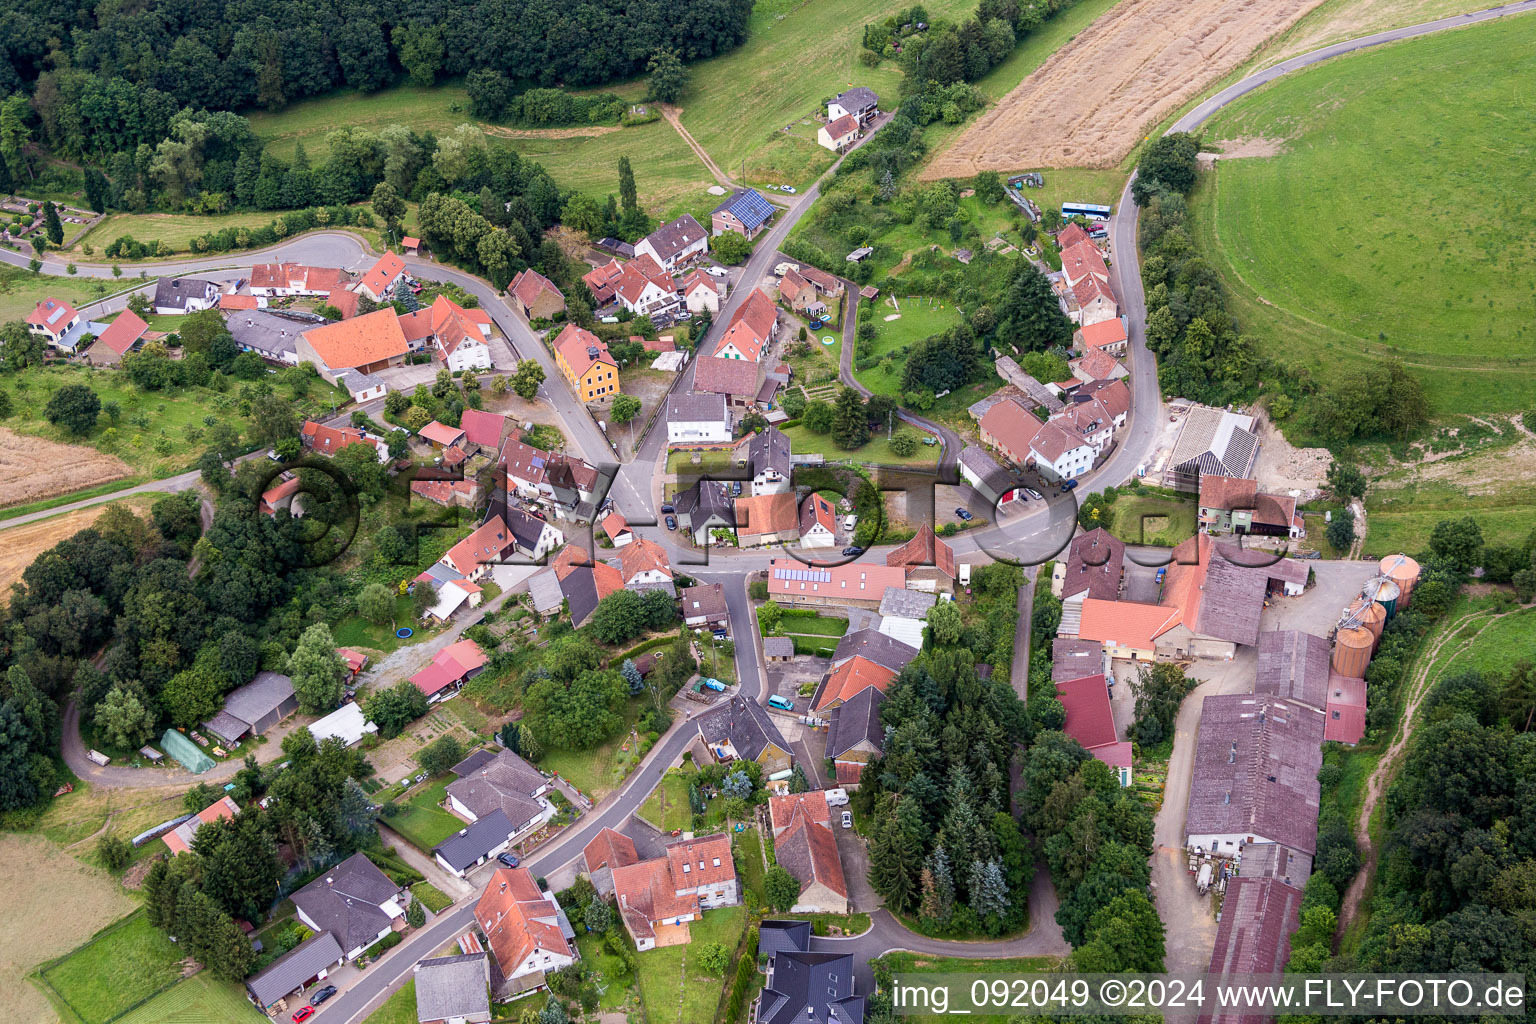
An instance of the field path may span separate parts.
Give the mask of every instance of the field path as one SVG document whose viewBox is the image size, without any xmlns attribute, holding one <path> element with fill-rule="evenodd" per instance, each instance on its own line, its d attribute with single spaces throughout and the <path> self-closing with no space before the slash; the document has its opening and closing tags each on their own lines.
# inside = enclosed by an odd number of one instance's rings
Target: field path
<svg viewBox="0 0 1536 1024">
<path fill-rule="evenodd" d="M 1483 620 L 1490 623 L 1516 612 L 1492 613 L 1486 609 L 1465 614 L 1447 625 L 1444 633 L 1421 654 L 1408 681 L 1401 722 L 1391 743 L 1378 762 L 1366 785 L 1366 791 L 1354 831 L 1361 855 L 1361 867 L 1354 877 L 1342 900 L 1334 944 L 1341 940 L 1356 917 L 1373 880 L 1379 855 L 1369 831 L 1370 820 L 1398 767 L 1413 731 L 1415 714 L 1429 688 L 1431 672 L 1443 651 L 1458 638 L 1464 626 Z M 1458 654 L 1469 648 L 1479 634 L 1474 634 L 1456 642 L 1452 655 Z"/>
<path fill-rule="evenodd" d="M 537 129 L 514 129 L 482 123 L 478 125 L 485 134 L 509 139 L 547 139 L 554 140 L 585 137 L 596 137 L 620 131 L 623 126 L 596 126 L 565 128 Z"/>
<path fill-rule="evenodd" d="M 715 162 L 684 126 L 679 118 L 683 108 L 664 104 L 660 108 L 665 119 L 678 133 L 704 164 L 719 184 L 726 188 L 736 188 L 736 185 Z"/>
</svg>

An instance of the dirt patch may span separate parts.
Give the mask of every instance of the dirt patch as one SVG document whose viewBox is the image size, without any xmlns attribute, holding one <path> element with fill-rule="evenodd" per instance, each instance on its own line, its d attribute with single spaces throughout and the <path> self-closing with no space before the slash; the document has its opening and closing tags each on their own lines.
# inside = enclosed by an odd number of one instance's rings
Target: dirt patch
<svg viewBox="0 0 1536 1024">
<path fill-rule="evenodd" d="M 1126 0 L 1103 15 L 976 121 L 922 172 L 925 179 L 970 177 L 983 170 L 1007 171 L 1024 167 L 1114 167 L 1158 124 L 1247 58 L 1267 39 L 1289 28 L 1322 0 Z"/>
<path fill-rule="evenodd" d="M 89 526 L 113 503 L 123 503 L 139 511 L 151 504 L 157 495 L 134 495 L 117 502 L 104 504 L 59 515 L 35 522 L 9 528 L 4 531 L 4 544 L 0 546 L 0 593 L 8 593 L 11 584 L 20 580 L 23 572 L 39 554 L 55 545 L 60 541 Z"/>
<path fill-rule="evenodd" d="M 41 438 L 24 436 L 6 429 L 0 429 L 0 507 L 37 501 L 130 476 L 131 468 L 119 459 L 88 447 L 58 443 Z"/>
<path fill-rule="evenodd" d="M 1290 444 L 1261 411 L 1256 414 L 1256 423 L 1261 443 L 1261 448 L 1255 466 L 1254 477 L 1267 492 L 1288 495 L 1295 491 L 1300 504 L 1317 497 L 1323 490 L 1327 472 L 1333 457 L 1326 448 L 1297 448 Z"/>
<path fill-rule="evenodd" d="M 480 127 L 485 134 L 512 139 L 549 139 L 554 140 L 584 137 L 596 137 L 620 131 L 621 126 L 597 126 L 550 129 L 513 129 L 481 123 Z"/>
<path fill-rule="evenodd" d="M 93 933 L 132 910 L 136 903 L 104 872 L 88 866 L 61 852 L 57 846 L 40 836 L 0 835 L 0 890 L 7 894 L 6 920 L 10 925 L 0 930 L 0 996 L 9 1019 L 20 1024 L 52 1024 L 58 1019 L 46 997 L 24 978 L 40 963 L 59 957 L 87 940 Z"/>
<path fill-rule="evenodd" d="M 1212 163 L 1217 159 L 1259 158 L 1277 156 L 1285 151 L 1287 140 L 1262 137 L 1252 137 L 1233 140 L 1222 140 L 1207 144 L 1220 153 L 1201 153 L 1201 160 L 1209 158 Z"/>
</svg>

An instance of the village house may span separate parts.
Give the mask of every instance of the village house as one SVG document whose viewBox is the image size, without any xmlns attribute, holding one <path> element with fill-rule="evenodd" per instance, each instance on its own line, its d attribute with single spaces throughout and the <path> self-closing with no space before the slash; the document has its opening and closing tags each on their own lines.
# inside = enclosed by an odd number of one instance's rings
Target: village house
<svg viewBox="0 0 1536 1024">
<path fill-rule="evenodd" d="M 733 408 L 743 409 L 754 404 L 760 388 L 758 374 L 760 364 L 743 360 L 722 358 L 708 355 L 698 357 L 695 366 L 694 391 L 722 395 Z"/>
<path fill-rule="evenodd" d="M 1058 422 L 1053 420 L 1041 426 L 1030 441 L 1030 455 L 1028 462 L 1057 480 L 1071 480 L 1091 470 L 1098 451 L 1092 444 Z"/>
<path fill-rule="evenodd" d="M 962 478 L 988 502 L 999 503 L 1013 494 L 1015 483 L 1013 476 L 993 459 L 984 449 L 977 445 L 966 445 L 962 450 L 958 459 L 958 467 Z"/>
<path fill-rule="evenodd" d="M 468 309 L 440 294 L 429 307 L 399 317 L 401 330 L 411 351 L 418 351 L 430 345 L 435 358 L 453 372 L 491 368 L 492 360 L 488 343 L 492 332 L 492 319 L 482 308 Z"/>
<path fill-rule="evenodd" d="M 846 605 L 877 610 L 887 587 L 903 588 L 905 584 L 905 571 L 899 567 L 880 566 L 859 562 L 827 567 L 810 566 L 793 559 L 775 559 L 770 562 L 768 585 L 770 597 L 782 604 L 817 607 L 832 607 Z"/>
<path fill-rule="evenodd" d="M 847 633 L 837 643 L 830 665 L 835 669 L 855 657 L 860 657 L 897 673 L 918 654 L 919 648 L 909 645 L 874 628 L 866 628 Z"/>
<path fill-rule="evenodd" d="M 571 545 L 563 549 L 551 563 L 563 598 L 567 604 L 573 626 L 580 628 L 589 620 L 603 598 L 624 589 L 622 576 L 619 570 L 605 562 L 594 562 L 587 553 Z"/>
<path fill-rule="evenodd" d="M 346 963 L 346 956 L 336 936 L 329 932 L 322 932 L 305 940 L 261 971 L 246 980 L 245 987 L 248 999 L 265 1014 L 275 1017 L 284 1001 L 327 979 L 330 972 Z"/>
<path fill-rule="evenodd" d="M 356 290 L 377 303 L 385 303 L 397 284 L 405 278 L 405 266 L 401 257 L 392 252 L 385 252 L 365 274 L 361 277 L 356 286 Z"/>
<path fill-rule="evenodd" d="M 816 690 L 812 702 L 814 710 L 819 713 L 831 710 L 851 700 L 867 689 L 876 688 L 883 694 L 899 672 L 879 664 L 861 655 L 856 655 L 832 669 Z"/>
<path fill-rule="evenodd" d="M 878 631 L 914 648 L 922 647 L 927 614 L 937 605 L 938 597 L 936 593 L 890 586 L 885 589 L 879 607 L 880 617 Z"/>
<path fill-rule="evenodd" d="M 911 539 L 889 553 L 885 562 L 889 566 L 902 568 L 906 574 L 906 585 L 908 589 L 931 592 L 939 591 L 951 592 L 958 576 L 953 550 L 950 545 L 937 537 L 930 523 L 925 520 Z"/>
<path fill-rule="evenodd" d="M 1090 598 L 1102 601 L 1118 601 L 1124 568 L 1125 544 L 1101 526 L 1073 537 L 1065 562 L 1058 561 L 1059 575 L 1052 583 L 1053 594 L 1062 601 L 1062 617 L 1068 621 L 1064 632 L 1070 632 L 1072 623 L 1080 621 L 1083 601 Z"/>
<path fill-rule="evenodd" d="M 582 862 L 589 880 L 600 895 L 606 898 L 613 893 L 613 872 L 615 868 L 637 863 L 640 859 L 632 838 L 610 827 L 604 827 L 582 850 Z"/>
<path fill-rule="evenodd" d="M 615 510 L 603 518 L 601 525 L 604 532 L 615 548 L 621 548 L 635 541 L 635 534 L 628 524 L 626 519 Z"/>
<path fill-rule="evenodd" d="M 751 475 L 751 494 L 755 496 L 788 492 L 791 487 L 792 461 L 790 440 L 781 431 L 770 425 L 738 443 L 736 453 L 738 463 L 745 463 Z"/>
<path fill-rule="evenodd" d="M 51 346 L 72 351 L 84 333 L 76 330 L 82 323 L 81 314 L 65 301 L 49 297 L 40 301 L 26 319 L 29 333 L 43 336 Z"/>
<path fill-rule="evenodd" d="M 667 844 L 665 857 L 614 868 L 613 883 L 621 919 L 639 951 L 687 943 L 690 939 L 688 923 L 699 918 L 705 910 L 738 904 L 740 900 L 729 835 L 720 833 L 698 838 L 685 837 Z"/>
<path fill-rule="evenodd" d="M 526 868 L 499 867 L 492 875 L 475 906 L 475 919 L 486 939 L 507 987 L 497 995 L 507 996 L 543 987 L 546 974 L 571 966 L 578 957 L 574 942 L 564 934 L 562 911 L 552 895 L 540 889 L 532 873 Z"/>
<path fill-rule="evenodd" d="M 597 309 L 609 304 L 615 298 L 618 280 L 623 274 L 623 265 L 616 260 L 611 261 L 593 269 L 581 278 L 591 293 Z"/>
<path fill-rule="evenodd" d="M 563 533 L 548 522 L 521 509 L 508 508 L 505 519 L 511 542 L 511 550 L 522 557 L 534 561 L 539 561 L 564 543 Z"/>
<path fill-rule="evenodd" d="M 1176 489 L 1198 494 L 1200 478 L 1208 473 L 1238 478 L 1250 478 L 1258 454 L 1259 442 L 1253 417 L 1206 406 L 1194 405 L 1186 413 L 1168 460 L 1164 478 Z"/>
<path fill-rule="evenodd" d="M 259 264 L 252 267 L 249 284 L 251 295 L 260 297 L 312 296 L 326 296 L 348 283 L 345 272 L 338 268 L 314 267 L 298 264 Z"/>
<path fill-rule="evenodd" d="M 533 268 L 529 268 L 520 272 L 511 282 L 509 292 L 517 308 L 526 319 L 551 319 L 566 308 L 566 300 L 559 288 Z"/>
<path fill-rule="evenodd" d="M 725 283 L 699 271 L 693 270 L 684 278 L 678 289 L 689 312 L 694 313 L 708 312 L 712 314 L 718 313 L 725 293 Z"/>
<path fill-rule="evenodd" d="M 829 121 L 845 116 L 853 116 L 862 126 L 878 115 L 878 96 L 867 87 L 857 86 L 845 91 L 828 102 L 827 108 Z"/>
<path fill-rule="evenodd" d="M 1058 698 L 1067 712 L 1063 730 L 1076 741 L 1090 754 L 1111 768 L 1122 787 L 1130 787 L 1132 779 L 1132 743 L 1118 739 L 1104 674 L 1096 674 L 1055 683 Z"/>
<path fill-rule="evenodd" d="M 1116 317 L 1080 327 L 1074 334 L 1074 346 L 1085 352 L 1102 351 L 1121 359 L 1126 355 L 1128 347 L 1128 337 L 1123 319 Z"/>
<path fill-rule="evenodd" d="M 590 332 L 574 324 L 566 324 L 553 344 L 557 365 L 580 399 L 585 403 L 612 396 L 620 392 L 617 363 L 609 353 L 606 343 Z"/>
<path fill-rule="evenodd" d="M 686 447 L 695 446 L 724 445 L 732 442 L 732 421 L 724 395 L 690 392 L 673 392 L 668 395 L 665 407 L 668 439 L 669 445 Z"/>
<path fill-rule="evenodd" d="M 763 989 L 753 1004 L 751 1020 L 760 1024 L 864 1024 L 866 998 L 855 993 L 855 959 L 852 953 L 810 952 L 812 925 L 808 920 L 777 921 L 766 920 L 762 922 L 757 953 L 769 961 Z"/>
<path fill-rule="evenodd" d="M 813 316 L 817 316 L 825 312 L 827 307 L 820 297 L 820 292 L 795 269 L 789 269 L 779 280 L 779 291 L 780 299 L 796 312 Z"/>
<path fill-rule="evenodd" d="M 301 332 L 294 341 L 298 362 L 312 362 L 321 377 L 329 383 L 338 385 L 348 372 L 366 375 L 387 367 L 402 365 L 409 347 L 394 309 L 381 309 L 356 318 L 318 326 Z"/>
<path fill-rule="evenodd" d="M 776 210 L 759 191 L 749 188 L 735 190 L 711 212 L 712 235 L 718 236 L 728 231 L 740 234 L 749 241 L 754 240 L 770 222 Z"/>
<path fill-rule="evenodd" d="M 860 123 L 855 117 L 846 114 L 832 119 L 818 130 L 817 141 L 823 147 L 836 152 L 841 152 L 856 141 L 860 132 Z"/>
<path fill-rule="evenodd" d="M 230 312 L 226 317 L 226 326 L 240 351 L 254 352 L 268 362 L 284 365 L 297 365 L 296 339 L 301 332 L 314 326 L 311 322 L 298 321 L 282 314 L 259 309 Z"/>
<path fill-rule="evenodd" d="M 982 443 L 994 448 L 1013 463 L 1022 466 L 1030 460 L 1035 437 L 1043 429 L 1043 425 L 1020 404 L 1014 401 L 1002 401 L 991 407 L 982 417 L 979 424 Z"/>
<path fill-rule="evenodd" d="M 85 352 L 86 357 L 94 365 L 110 365 L 118 363 L 123 356 L 140 344 L 148 330 L 148 324 L 132 310 L 124 309 Z"/>
<path fill-rule="evenodd" d="M 790 913 L 848 914 L 848 890 L 832 825 L 832 812 L 824 791 L 814 790 L 804 793 L 770 797 L 769 806 L 776 862 L 800 883 L 801 889 Z"/>
<path fill-rule="evenodd" d="M 427 666 L 409 678 L 428 698 L 432 704 L 454 697 L 463 684 L 482 672 L 488 658 L 473 640 L 460 640 L 437 652 Z"/>
<path fill-rule="evenodd" d="M 615 283 L 615 295 L 620 305 L 637 315 L 659 314 L 672 311 L 678 304 L 677 287 L 667 272 L 647 254 L 626 263 Z"/>
<path fill-rule="evenodd" d="M 799 517 L 799 539 L 801 547 L 810 548 L 825 548 L 834 546 L 836 539 L 836 515 L 832 504 L 820 494 L 813 492 L 807 496 L 801 505 Z"/>
<path fill-rule="evenodd" d="M 799 540 L 799 519 L 794 495 L 787 491 L 774 493 L 752 494 L 735 499 L 735 516 L 737 537 L 741 547 L 755 547 L 773 545 L 792 545 Z"/>
<path fill-rule="evenodd" d="M 495 813 L 502 814 L 511 827 L 511 843 L 519 842 L 556 815 L 556 808 L 547 795 L 553 790 L 549 780 L 533 766 L 510 750 L 503 749 L 488 757 L 468 759 L 453 769 L 460 776 L 446 786 L 446 805 L 450 811 L 469 822 L 477 822 Z"/>
<path fill-rule="evenodd" d="M 680 590 L 681 606 L 684 623 L 690 628 L 722 629 L 727 627 L 729 615 L 722 585 L 718 583 L 700 584 Z"/>
<path fill-rule="evenodd" d="M 1129 371 L 1113 356 L 1102 349 L 1091 349 L 1083 355 L 1068 362 L 1074 379 L 1086 383 L 1101 380 L 1121 380 L 1129 375 Z"/>
<path fill-rule="evenodd" d="M 763 350 L 764 340 L 755 334 L 745 322 L 737 321 L 728 326 L 713 352 L 715 358 L 747 361 L 754 363 L 759 362 Z"/>
<path fill-rule="evenodd" d="M 734 534 L 737 524 L 734 506 L 724 483 L 710 480 L 700 480 L 687 489 L 676 494 L 673 501 L 679 528 L 700 545 L 708 544 L 714 530 L 722 529 Z"/>
<path fill-rule="evenodd" d="M 1212 534 L 1249 534 L 1263 536 L 1281 536 L 1297 539 L 1305 534 L 1302 518 L 1296 513 L 1296 497 L 1269 494 L 1259 491 L 1256 480 L 1230 477 L 1212 473 L 1199 477 L 1199 524 L 1201 529 Z"/>
<path fill-rule="evenodd" d="M 499 466 L 505 474 L 507 491 L 527 500 L 538 500 L 544 491 L 552 454 L 526 444 L 518 438 L 509 438 L 501 449 Z"/>
<path fill-rule="evenodd" d="M 790 746 L 764 708 L 754 700 L 737 695 L 715 705 L 695 718 L 704 754 L 717 763 L 727 763 L 738 760 L 749 761 L 761 765 L 765 777 L 790 769 L 794 763 Z"/>
<path fill-rule="evenodd" d="M 670 222 L 662 225 L 635 244 L 635 260 L 647 255 L 669 274 L 705 253 L 708 247 L 708 234 L 691 214 L 685 214 Z"/>
<path fill-rule="evenodd" d="M 501 563 L 513 542 L 505 521 L 498 516 L 491 516 L 467 537 L 452 546 L 439 560 L 457 572 L 464 578 L 476 580 L 483 576 L 495 565 Z"/>
<path fill-rule="evenodd" d="M 658 543 L 642 537 L 635 537 L 631 542 L 619 548 L 620 568 L 625 589 L 636 591 L 661 590 L 675 596 L 674 574 L 665 550 Z"/>
<path fill-rule="evenodd" d="M 1078 308 L 1074 318 L 1080 324 L 1089 325 L 1118 317 L 1118 306 L 1110 286 L 1110 273 L 1101 253 L 1091 240 L 1083 239 L 1066 246 L 1061 253 L 1063 278 L 1070 289 Z"/>
<path fill-rule="evenodd" d="M 444 956 L 421 960 L 413 966 L 418 1024 L 486 1024 L 491 1018 L 488 957 L 484 951 L 465 954 Z"/>
<path fill-rule="evenodd" d="M 163 836 L 162 840 L 170 851 L 172 856 L 191 851 L 197 833 L 204 824 L 208 824 L 219 820 L 232 819 L 242 810 L 233 799 L 226 795 L 220 798 L 191 817 Z"/>
<path fill-rule="evenodd" d="M 304 447 L 318 454 L 332 456 L 343 447 L 353 444 L 365 444 L 375 449 L 381 463 L 388 459 L 387 447 L 380 444 L 379 440 L 359 429 L 350 427 L 331 427 L 315 421 L 307 421 L 301 426 L 300 440 Z"/>
<path fill-rule="evenodd" d="M 219 287 L 211 281 L 188 278 L 162 278 L 157 281 L 152 304 L 155 313 L 163 315 L 183 314 L 212 308 L 218 304 Z"/>
<path fill-rule="evenodd" d="M 275 516 L 278 511 L 287 509 L 294 517 L 302 516 L 302 504 L 295 502 L 304 482 L 295 474 L 286 472 L 280 475 L 278 482 L 263 492 L 258 503 L 258 511 L 265 516 Z"/>
<path fill-rule="evenodd" d="M 825 756 L 833 761 L 836 785 L 846 788 L 858 788 L 862 772 L 869 762 L 883 753 L 884 727 L 880 719 L 880 710 L 885 699 L 883 691 L 871 685 L 833 708 L 828 716 Z"/>
<path fill-rule="evenodd" d="M 394 931 L 402 931 L 406 926 L 402 887 L 392 881 L 360 851 L 330 868 L 322 875 L 293 894 L 292 899 L 298 919 L 314 932 L 329 932 L 335 936 L 347 959 L 356 959 L 368 948 Z"/>
</svg>

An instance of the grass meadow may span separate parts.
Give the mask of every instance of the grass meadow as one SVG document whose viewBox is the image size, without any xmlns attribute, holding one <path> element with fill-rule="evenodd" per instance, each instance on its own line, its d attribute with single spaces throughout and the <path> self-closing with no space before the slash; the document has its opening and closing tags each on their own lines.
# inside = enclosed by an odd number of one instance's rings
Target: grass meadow
<svg viewBox="0 0 1536 1024">
<path fill-rule="evenodd" d="M 1440 674 L 1442 678 L 1450 673 L 1474 669 L 1488 675 L 1501 676 L 1508 673 L 1519 661 L 1530 661 L 1536 645 L 1536 609 L 1528 608 L 1486 624 L 1477 635 L 1477 642 L 1458 654 L 1444 666 Z"/>
<path fill-rule="evenodd" d="M 717 943 L 735 951 L 745 926 L 745 911 L 741 906 L 704 911 L 700 919 L 690 922 L 691 941 L 687 944 L 638 953 L 638 984 L 646 1009 L 646 1019 L 653 1024 L 691 1024 L 713 1020 L 722 996 L 722 979 L 706 973 L 689 960 L 689 951 L 710 943 Z"/>
<path fill-rule="evenodd" d="M 1343 57 L 1281 79 L 1222 112 L 1204 132 L 1208 139 L 1266 138 L 1283 141 L 1285 150 L 1275 157 L 1220 160 L 1191 201 L 1200 245 L 1232 287 L 1236 315 L 1269 352 L 1285 352 L 1320 377 L 1365 358 L 1398 357 L 1425 380 L 1434 412 L 1495 413 L 1528 410 L 1536 396 L 1536 322 L 1531 315 L 1531 295 L 1536 292 L 1536 207 L 1528 202 L 1529 153 L 1536 140 L 1536 124 L 1523 115 L 1517 84 L 1531 77 L 1536 39 L 1536 18 L 1518 17 Z"/>
<path fill-rule="evenodd" d="M 896 296 L 899 307 L 887 297 L 876 300 L 869 318 L 877 330 L 877 338 L 871 343 L 856 341 L 855 368 L 861 359 L 873 356 L 882 361 L 864 370 L 855 369 L 855 378 L 872 392 L 899 397 L 901 378 L 905 362 L 897 353 L 935 334 L 941 333 L 960 321 L 960 316 L 951 300 L 924 296 Z"/>
<path fill-rule="evenodd" d="M 61 1004 L 61 1017 L 73 1014 L 80 1024 L 104 1024 L 135 1008 L 175 983 L 180 976 L 181 951 L 164 933 L 154 928 L 143 914 L 135 914 L 108 929 L 64 959 L 41 970 L 41 979 Z"/>
</svg>

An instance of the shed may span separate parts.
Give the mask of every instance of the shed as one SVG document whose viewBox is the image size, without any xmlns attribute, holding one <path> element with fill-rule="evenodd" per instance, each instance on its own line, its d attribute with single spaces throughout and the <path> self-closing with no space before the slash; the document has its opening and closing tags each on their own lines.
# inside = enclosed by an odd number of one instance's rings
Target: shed
<svg viewBox="0 0 1536 1024">
<path fill-rule="evenodd" d="M 769 661 L 777 662 L 788 661 L 794 657 L 794 647 L 793 640 L 788 637 L 766 637 L 763 641 L 763 647 L 764 657 Z"/>
<path fill-rule="evenodd" d="M 378 728 L 374 723 L 367 721 L 359 705 L 354 702 L 345 704 L 340 708 L 308 726 L 317 743 L 329 738 L 340 738 L 345 745 L 350 746 L 360 741 L 365 734 L 376 733 Z"/>
</svg>

